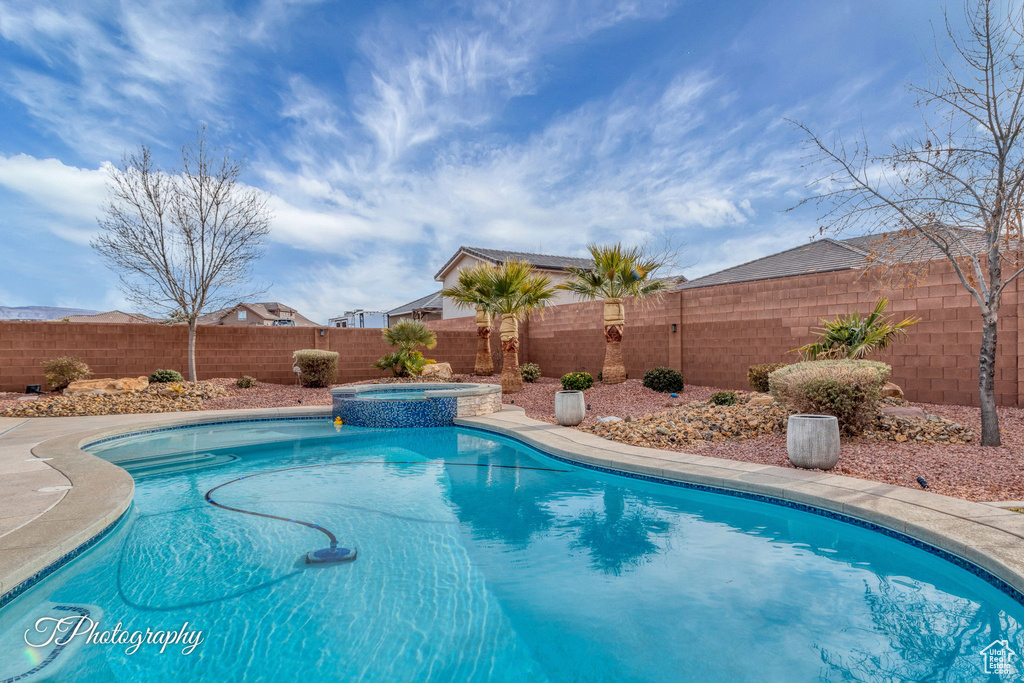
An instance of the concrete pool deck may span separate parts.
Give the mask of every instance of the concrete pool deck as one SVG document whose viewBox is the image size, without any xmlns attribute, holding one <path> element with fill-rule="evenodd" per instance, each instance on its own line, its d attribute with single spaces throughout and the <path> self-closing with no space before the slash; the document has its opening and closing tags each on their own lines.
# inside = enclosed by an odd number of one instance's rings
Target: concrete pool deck
<svg viewBox="0 0 1024 683">
<path fill-rule="evenodd" d="M 510 436 L 558 457 L 624 472 L 774 498 L 841 514 L 910 536 L 977 565 L 1019 591 L 1024 593 L 1024 515 L 999 507 L 886 484 L 825 473 L 670 452 L 625 445 L 583 432 L 529 419 L 521 408 L 506 405 L 500 412 L 484 416 L 456 418 L 456 424 Z M 108 528 L 130 505 L 134 489 L 133 479 L 124 470 L 80 450 L 81 445 L 103 437 L 148 428 L 223 421 L 329 415 L 330 406 L 305 407 L 64 418 L 0 419 L 0 606 L 13 597 L 10 592 L 42 577 L 62 559 Z"/>
</svg>

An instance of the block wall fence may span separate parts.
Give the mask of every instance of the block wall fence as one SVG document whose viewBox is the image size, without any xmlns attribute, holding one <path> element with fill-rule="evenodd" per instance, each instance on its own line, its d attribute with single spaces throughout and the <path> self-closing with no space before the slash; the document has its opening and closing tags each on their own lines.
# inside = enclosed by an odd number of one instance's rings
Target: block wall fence
<svg viewBox="0 0 1024 683">
<path fill-rule="evenodd" d="M 680 369 L 687 383 L 746 390 L 746 370 L 753 363 L 795 361 L 792 349 L 810 341 L 821 318 L 870 309 L 880 295 L 874 281 L 861 270 L 828 273 L 684 290 L 668 294 L 642 309 L 628 303 L 623 348 L 627 372 L 634 379 L 658 364 Z M 948 265 L 942 262 L 914 289 L 889 293 L 891 315 L 921 317 L 907 339 L 876 358 L 893 366 L 893 378 L 913 401 L 977 405 L 977 357 L 982 323 L 977 308 Z M 0 321 L 0 391 L 22 391 L 27 384 L 42 383 L 41 362 L 60 355 L 76 355 L 89 364 L 95 377 L 147 375 L 157 368 L 185 369 L 186 328 L 182 326 Z M 252 376 L 267 382 L 294 383 L 290 354 L 298 348 L 316 348 L 340 352 L 339 383 L 386 377 L 370 364 L 388 351 L 377 329 L 201 326 L 197 338 L 197 368 L 200 378 Z M 520 362 L 538 362 L 545 376 L 558 376 L 576 369 L 598 374 L 605 354 L 600 301 L 555 306 L 521 324 Z M 1005 292 L 1000 316 L 996 390 L 1000 405 L 1024 407 L 1024 303 L 1015 284 Z M 438 335 L 438 345 L 428 356 L 451 363 L 457 373 L 470 373 L 473 368 L 477 338 L 473 317 L 428 322 Z M 492 352 L 500 368 L 498 325 L 492 329 Z"/>
</svg>

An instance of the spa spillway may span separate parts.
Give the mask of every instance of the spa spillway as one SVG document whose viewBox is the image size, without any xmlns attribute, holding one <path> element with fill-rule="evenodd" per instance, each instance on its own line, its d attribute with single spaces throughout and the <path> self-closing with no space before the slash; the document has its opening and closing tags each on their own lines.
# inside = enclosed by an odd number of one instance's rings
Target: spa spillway
<svg viewBox="0 0 1024 683">
<path fill-rule="evenodd" d="M 343 386 L 332 389 L 333 417 L 341 419 L 345 424 L 364 427 L 440 427 L 453 425 L 455 418 L 489 414 L 501 410 L 501 389 L 499 385 L 482 384 L 435 383 Z"/>
</svg>

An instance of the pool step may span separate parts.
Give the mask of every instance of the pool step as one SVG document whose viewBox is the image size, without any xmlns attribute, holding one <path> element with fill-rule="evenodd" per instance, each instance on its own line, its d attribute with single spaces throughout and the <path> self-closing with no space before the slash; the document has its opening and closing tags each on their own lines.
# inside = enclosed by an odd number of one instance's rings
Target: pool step
<svg viewBox="0 0 1024 683">
<path fill-rule="evenodd" d="M 171 473 L 223 465 L 236 461 L 238 457 L 229 453 L 216 453 L 206 452 L 196 453 L 186 452 L 156 456 L 136 458 L 113 462 L 131 474 L 140 476 Z"/>
</svg>

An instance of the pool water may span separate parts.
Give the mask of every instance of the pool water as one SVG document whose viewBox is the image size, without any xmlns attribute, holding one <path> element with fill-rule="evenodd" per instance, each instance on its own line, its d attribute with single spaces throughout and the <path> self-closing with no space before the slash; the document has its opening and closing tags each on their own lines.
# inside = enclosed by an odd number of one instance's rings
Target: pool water
<svg viewBox="0 0 1024 683">
<path fill-rule="evenodd" d="M 138 478 L 134 505 L 119 527 L 95 547 L 0 611 L 0 681 L 30 669 L 40 654 L 23 644 L 24 624 L 59 607 L 93 609 L 107 629 L 203 630 L 203 641 L 189 654 L 145 644 L 129 656 L 122 645 L 87 643 L 61 653 L 38 674 L 62 681 L 366 680 L 371 681 L 938 681 L 1018 680 L 1020 660 L 1012 660 L 1015 675 L 986 677 L 981 651 L 999 639 L 1017 653 L 1024 652 L 1024 607 L 964 569 L 882 534 L 781 506 L 594 472 L 557 461 L 516 442 L 461 428 L 379 430 L 332 426 L 318 419 L 182 429 L 103 443 L 91 450 L 126 467 Z M 306 552 L 327 545 L 324 532 L 297 524 L 220 509 L 205 501 L 205 492 L 229 481 L 212 495 L 222 505 L 318 524 L 359 553 L 352 563 L 309 567 L 301 559 Z"/>
<path fill-rule="evenodd" d="M 397 390 L 393 391 L 365 391 L 354 395 L 354 398 L 359 399 L 384 400 L 410 400 L 425 399 L 426 395 L 424 390 Z"/>
</svg>

